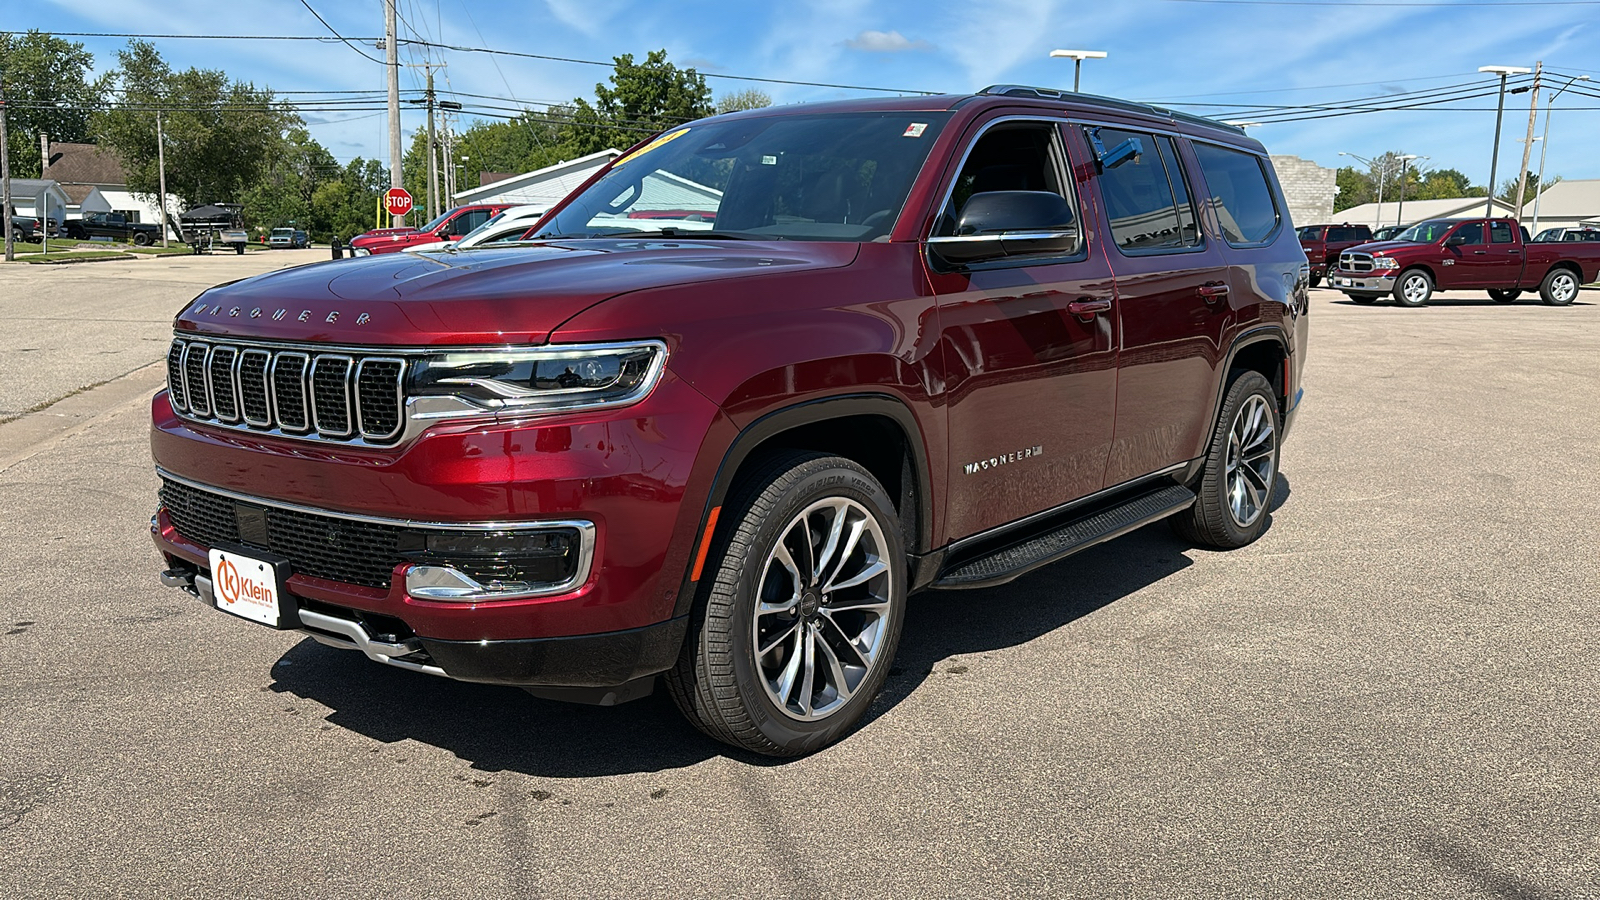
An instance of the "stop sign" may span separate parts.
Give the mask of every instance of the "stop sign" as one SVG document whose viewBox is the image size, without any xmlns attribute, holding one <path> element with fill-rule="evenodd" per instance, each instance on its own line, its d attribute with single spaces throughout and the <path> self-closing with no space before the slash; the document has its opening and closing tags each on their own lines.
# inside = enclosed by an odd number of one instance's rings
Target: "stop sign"
<svg viewBox="0 0 1600 900">
<path fill-rule="evenodd" d="M 391 188 L 385 193 L 384 202 L 385 209 L 391 216 L 402 217 L 409 213 L 413 206 L 413 198 L 404 188 Z"/>
</svg>

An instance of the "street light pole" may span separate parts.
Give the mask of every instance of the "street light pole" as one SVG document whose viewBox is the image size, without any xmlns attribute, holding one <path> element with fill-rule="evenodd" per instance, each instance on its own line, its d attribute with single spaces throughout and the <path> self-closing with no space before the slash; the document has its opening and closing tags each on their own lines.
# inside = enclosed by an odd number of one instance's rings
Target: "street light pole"
<svg viewBox="0 0 1600 900">
<path fill-rule="evenodd" d="M 1539 169 L 1539 188 L 1536 193 L 1533 212 L 1532 232 L 1536 237 L 1538 232 L 1540 202 L 1543 191 L 1546 155 L 1548 150 L 1548 133 L 1553 104 L 1556 98 L 1578 80 L 1590 81 L 1590 77 L 1586 75 L 1573 76 L 1560 90 L 1554 92 L 1547 100 Z"/>
<path fill-rule="evenodd" d="M 1477 71 L 1498 74 L 1499 80 L 1498 103 L 1489 181 L 1485 217 L 1494 217 L 1493 204 L 1495 199 L 1498 157 L 1507 80 L 1508 76 L 1515 74 L 1529 74 L 1532 70 L 1525 67 L 1499 66 L 1483 66 Z"/>
<path fill-rule="evenodd" d="M 1084 59 L 1105 59 L 1109 54 L 1105 51 L 1079 50 L 1056 49 L 1048 55 L 1053 58 L 1072 58 L 1075 62 L 1073 92 L 1078 93 L 1081 81 L 1081 65 Z"/>
<path fill-rule="evenodd" d="M 1381 227 L 1383 195 L 1387 175 L 1388 157 L 1384 156 L 1375 160 L 1362 157 L 1355 154 L 1340 151 L 1338 155 L 1343 156 L 1348 156 L 1367 165 L 1377 172 L 1378 187 L 1377 198 L 1377 207 L 1374 220 L 1374 228 Z"/>
<path fill-rule="evenodd" d="M 1406 179 L 1407 168 L 1410 161 L 1420 159 L 1429 159 L 1431 158 L 1410 154 L 1399 156 L 1402 165 L 1400 179 L 1400 194 L 1396 225 L 1403 226 L 1403 206 L 1405 197 Z"/>
</svg>

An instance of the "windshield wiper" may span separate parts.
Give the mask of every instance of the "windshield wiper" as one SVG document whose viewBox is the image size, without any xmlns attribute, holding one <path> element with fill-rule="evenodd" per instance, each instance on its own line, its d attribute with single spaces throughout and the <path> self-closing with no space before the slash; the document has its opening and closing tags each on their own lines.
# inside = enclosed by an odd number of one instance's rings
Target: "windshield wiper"
<svg viewBox="0 0 1600 900">
<path fill-rule="evenodd" d="M 681 229 L 673 227 L 664 227 L 659 229 L 654 229 L 590 235 L 599 238 L 665 237 L 680 239 L 739 240 L 765 240 L 782 239 L 775 236 L 760 236 L 730 231 L 708 231 Z"/>
</svg>

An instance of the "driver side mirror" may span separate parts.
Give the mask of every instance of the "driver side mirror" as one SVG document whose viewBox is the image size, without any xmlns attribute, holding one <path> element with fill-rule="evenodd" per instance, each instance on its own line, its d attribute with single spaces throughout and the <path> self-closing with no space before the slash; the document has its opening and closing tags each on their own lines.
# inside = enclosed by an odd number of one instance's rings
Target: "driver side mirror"
<svg viewBox="0 0 1600 900">
<path fill-rule="evenodd" d="M 1060 194 L 1043 191 L 992 191 L 972 195 L 964 205 L 954 235 L 931 237 L 928 242 L 932 251 L 948 263 L 961 264 L 1016 255 L 1044 253 L 1065 254 L 1075 252 L 1079 245 L 1079 231 L 1072 208 Z"/>
<path fill-rule="evenodd" d="M 1461 233 L 1451 234 L 1444 243 L 1446 247 L 1465 245 L 1468 241 L 1468 236 Z"/>
</svg>

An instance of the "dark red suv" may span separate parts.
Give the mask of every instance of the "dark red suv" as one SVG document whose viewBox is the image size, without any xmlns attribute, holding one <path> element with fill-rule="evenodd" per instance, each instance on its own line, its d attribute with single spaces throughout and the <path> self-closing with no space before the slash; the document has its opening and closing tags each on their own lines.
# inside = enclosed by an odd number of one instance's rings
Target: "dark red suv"
<svg viewBox="0 0 1600 900">
<path fill-rule="evenodd" d="M 1161 108 L 1006 85 L 976 94 L 811 104 L 718 116 L 672 130 L 618 158 L 543 220 L 537 240 L 509 248 L 411 253 L 287 270 L 212 289 L 179 312 L 166 390 L 153 400 L 153 452 L 163 485 L 152 527 L 169 582 L 228 612 L 415 672 L 524 687 L 539 695 L 612 704 L 647 694 L 661 676 L 678 706 L 707 735 L 766 754 L 799 755 L 838 739 L 858 721 L 885 680 L 915 591 L 991 587 L 1160 518 L 1204 546 L 1237 548 L 1262 534 L 1278 481 L 1279 446 L 1298 405 L 1306 339 L 1307 266 L 1266 152 L 1239 130 Z"/>
<path fill-rule="evenodd" d="M 512 204 L 498 203 L 494 204 L 477 204 L 453 208 L 418 228 L 397 228 L 375 229 L 350 239 L 351 254 L 356 257 L 399 252 L 412 247 L 460 239 Z"/>
</svg>

